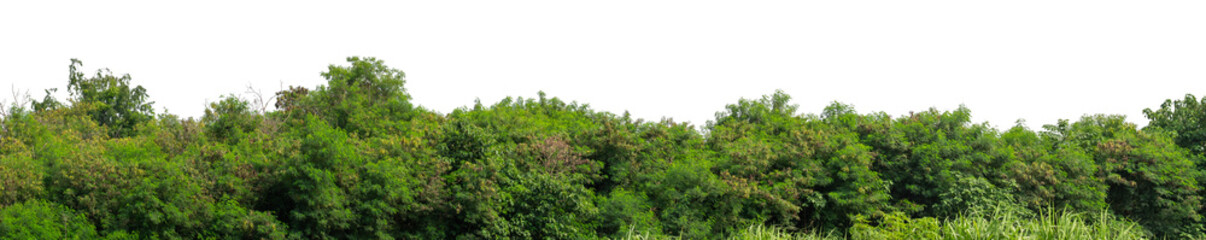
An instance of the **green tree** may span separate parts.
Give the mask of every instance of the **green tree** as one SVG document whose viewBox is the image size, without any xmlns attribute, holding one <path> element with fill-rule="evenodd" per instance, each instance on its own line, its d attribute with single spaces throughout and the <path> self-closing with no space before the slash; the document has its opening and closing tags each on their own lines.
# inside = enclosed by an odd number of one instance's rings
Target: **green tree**
<svg viewBox="0 0 1206 240">
<path fill-rule="evenodd" d="M 33 199 L 41 197 L 44 192 L 42 180 L 44 173 L 44 165 L 30 158 L 28 153 L 22 153 L 20 154 L 12 154 L 6 155 L 0 154 L 0 207 L 22 202 L 28 199 Z"/>
<path fill-rule="evenodd" d="M 452 161 L 450 188 L 453 209 L 461 213 L 453 222 L 459 222 L 454 230 L 463 238 L 538 238 L 561 239 L 593 237 L 596 233 L 594 222 L 598 214 L 594 188 L 601 178 L 601 162 L 590 158 L 594 152 L 587 143 L 598 125 L 594 122 L 611 116 L 596 113 L 587 106 L 546 97 L 542 92 L 536 99 L 508 98 L 488 107 L 479 104 L 471 108 L 458 109 L 449 115 L 449 120 L 444 126 L 446 135 L 439 147 L 441 155 Z"/>
<path fill-rule="evenodd" d="M 277 93 L 276 111 L 257 111 L 246 101 L 229 95 L 205 106 L 205 115 L 196 120 L 168 114 L 154 115 L 145 89 L 103 69 L 86 78 L 77 59 L 70 64 L 69 99 L 60 103 L 49 89 L 44 99 L 7 107 L 0 117 L 0 238 L 37 239 L 583 239 L 636 237 L 702 239 L 780 236 L 821 236 L 807 232 L 847 233 L 854 238 L 929 238 L 951 236 L 1024 236 L 1066 233 L 1061 226 L 1102 237 L 1135 229 L 1114 216 L 1136 221 L 1153 238 L 1206 236 L 1202 219 L 1206 158 L 1202 124 L 1206 103 L 1191 95 L 1144 111 L 1152 125 L 1140 130 L 1120 116 L 1091 115 L 1074 122 L 1065 119 L 1036 131 L 1019 124 L 1004 131 L 971 121 L 971 111 L 964 106 L 950 111 L 928 110 L 897 117 L 879 111 L 860 115 L 852 105 L 834 102 L 816 114 L 803 114 L 784 91 L 727 105 L 701 128 L 669 119 L 649 121 L 592 109 L 589 105 L 546 96 L 506 98 L 489 106 L 476 102 L 443 115 L 413 105 L 405 87 L 404 73 L 374 58 L 349 57 L 346 65 L 330 65 L 322 75 L 328 82 L 310 89 L 295 87 Z M 1022 221 L 1037 216 L 1047 221 Z"/>
<path fill-rule="evenodd" d="M 802 229 L 839 229 L 848 225 L 850 216 L 861 214 L 878 214 L 889 205 L 888 184 L 879 178 L 879 174 L 871 170 L 874 159 L 871 148 L 859 142 L 858 135 L 844 128 L 830 126 L 846 114 L 853 114 L 853 110 L 827 114 L 826 120 L 796 115 L 796 105 L 789 105 L 790 96 L 780 91 L 759 100 L 741 100 L 738 104 L 726 106 L 726 111 L 717 114 L 717 120 L 708 127 L 708 146 L 721 157 L 716 168 L 721 176 L 740 185 L 751 185 L 756 191 L 752 197 L 762 198 L 770 211 L 760 214 L 779 224 Z M 826 109 L 849 108 L 839 104 Z"/>
<path fill-rule="evenodd" d="M 58 88 L 54 88 L 45 90 L 46 96 L 40 101 L 35 100 L 31 101 L 31 106 L 34 111 L 37 112 L 52 110 L 64 107 L 64 104 L 59 101 L 53 97 L 53 93 L 57 92 Z"/>
<path fill-rule="evenodd" d="M 218 102 L 212 103 L 206 108 L 202 121 L 205 126 L 206 133 L 210 136 L 221 141 L 229 141 L 241 139 L 246 132 L 254 131 L 259 124 L 260 115 L 254 114 L 251 109 L 248 102 L 233 96 L 227 96 Z"/>
<path fill-rule="evenodd" d="M 649 200 L 645 193 L 632 191 L 621 188 L 610 192 L 608 196 L 600 196 L 599 203 L 600 222 L 599 231 L 602 235 L 606 234 L 619 239 L 630 231 L 644 233 L 663 233 L 662 225 L 655 211 L 655 208 Z"/>
<path fill-rule="evenodd" d="M 0 238 L 5 239 L 95 239 L 99 237 L 94 227 L 84 216 L 64 206 L 51 202 L 40 200 L 31 200 L 0 209 Z"/>
<path fill-rule="evenodd" d="M 72 96 L 73 104 L 88 106 L 87 114 L 98 124 L 109 127 L 109 135 L 113 137 L 124 137 L 133 135 L 135 126 L 153 119 L 153 109 L 145 88 L 137 85 L 131 87 L 130 82 L 131 78 L 129 74 L 125 74 L 119 77 L 114 75 L 107 69 L 98 70 L 93 77 L 86 77 L 79 69 L 84 64 L 76 59 L 71 59 L 68 89 Z"/>
<path fill-rule="evenodd" d="M 123 230 L 160 238 L 191 238 L 208 234 L 206 228 L 212 218 L 213 200 L 205 193 L 198 180 L 188 173 L 188 166 L 166 158 L 154 142 L 141 137 L 106 140 L 81 141 L 67 148 L 63 156 L 51 159 L 45 182 L 49 198 L 83 213 L 105 233 Z"/>
<path fill-rule="evenodd" d="M 313 114 L 330 124 L 357 136 L 369 137 L 397 131 L 404 128 L 405 122 L 419 113 L 410 102 L 411 98 L 404 88 L 405 75 L 402 71 L 386 66 L 383 61 L 373 58 L 350 57 L 346 59 L 350 66 L 341 66 L 331 65 L 322 75 L 327 81 L 327 85 L 318 87 L 312 91 L 301 88 L 294 88 L 277 94 L 282 99 L 278 108 L 293 109 L 290 114 L 297 120 L 304 119 L 304 114 Z"/>
<path fill-rule="evenodd" d="M 1037 133 L 1019 125 L 1001 134 L 1004 150 L 1015 160 L 1008 164 L 1004 173 L 1014 189 L 1013 196 L 1025 206 L 1032 210 L 1038 210 L 1051 207 L 1067 208 L 1080 211 L 1094 211 L 1107 208 L 1106 201 L 1106 184 L 1098 175 L 1099 168 L 1092 156 L 1087 154 L 1086 150 L 1078 148 L 1055 148 L 1052 139 L 1042 137 Z"/>
<path fill-rule="evenodd" d="M 310 116 L 305 127 L 292 130 L 286 137 L 299 140 L 285 150 L 292 152 L 277 168 L 277 176 L 267 188 L 262 199 L 265 210 L 272 211 L 290 226 L 291 235 L 325 239 L 334 238 L 405 238 L 413 235 L 402 231 L 424 231 L 409 227 L 417 217 L 433 208 L 424 197 L 428 192 L 428 181 L 432 179 L 416 173 L 413 159 L 394 157 L 385 157 L 373 151 L 382 149 L 368 147 L 374 143 L 351 137 L 346 133 L 329 125 L 320 119 Z"/>
<path fill-rule="evenodd" d="M 1197 194 L 1201 189 L 1197 180 L 1200 176 L 1186 150 L 1178 147 L 1167 133 L 1139 131 L 1134 123 L 1125 122 L 1125 116 L 1111 115 L 1090 115 L 1070 124 L 1065 120 L 1053 125 L 1044 125 L 1046 137 L 1053 139 L 1057 148 L 1077 148 L 1086 150 L 1098 166 L 1097 177 L 1105 181 L 1108 187 L 1106 200 L 1111 210 L 1120 215 L 1137 221 L 1158 236 L 1169 237 L 1198 232 L 1196 222 L 1200 221 L 1201 196 Z"/>
<path fill-rule="evenodd" d="M 1169 99 L 1160 105 L 1160 108 L 1155 110 L 1148 108 L 1143 110 L 1144 115 L 1150 120 L 1149 125 L 1145 128 L 1157 128 L 1174 132 L 1176 144 L 1191 151 L 1192 153 L 1200 155 L 1206 152 L 1206 98 L 1199 100 L 1192 94 L 1186 94 L 1183 100 L 1175 100 Z"/>
<path fill-rule="evenodd" d="M 206 234 L 214 237 L 224 239 L 286 239 L 288 226 L 278 220 L 271 214 L 263 212 L 250 210 L 244 208 L 234 201 L 228 200 L 216 204 L 213 210 L 213 220 L 209 225 L 209 232 Z"/>
<path fill-rule="evenodd" d="M 890 191 L 898 209 L 908 212 L 917 212 L 922 216 L 936 216 L 949 217 L 957 213 L 936 208 L 944 199 L 943 194 L 954 194 L 961 190 L 957 189 L 961 181 L 987 180 L 989 184 L 983 186 L 994 190 L 1008 188 L 1008 182 L 1003 177 L 1005 167 L 1017 159 L 1010 156 L 1006 148 L 1002 148 L 998 132 L 986 124 L 971 124 L 971 111 L 965 107 L 961 106 L 953 111 L 940 111 L 932 109 L 896 119 L 892 119 L 885 114 L 870 114 L 857 119 L 858 125 L 852 130 L 858 133 L 862 142 L 870 147 L 876 157 L 872 170 L 880 174 L 883 179 L 892 183 Z"/>
</svg>

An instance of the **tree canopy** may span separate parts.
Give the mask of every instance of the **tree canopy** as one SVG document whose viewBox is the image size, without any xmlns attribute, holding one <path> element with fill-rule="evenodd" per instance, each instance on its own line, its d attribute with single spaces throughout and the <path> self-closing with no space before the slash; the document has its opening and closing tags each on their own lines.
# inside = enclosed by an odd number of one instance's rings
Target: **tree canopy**
<svg viewBox="0 0 1206 240">
<path fill-rule="evenodd" d="M 630 236 L 674 236 L 689 239 L 720 239 L 749 233 L 761 225 L 791 233 L 828 233 L 858 239 L 890 238 L 904 229 L 935 237 L 947 230 L 922 231 L 998 210 L 1008 214 L 973 219 L 1046 216 L 1053 211 L 1101 215 L 1096 219 L 1067 218 L 1068 224 L 1133 224 L 1146 238 L 1206 237 L 1202 218 L 1206 160 L 1206 103 L 1191 95 L 1143 111 L 1151 125 L 1141 128 L 1117 115 L 1088 115 L 1031 129 L 1021 124 L 1004 130 L 971 121 L 972 111 L 965 107 L 925 109 L 903 116 L 857 111 L 853 105 L 835 102 L 811 115 L 783 91 L 719 107 L 714 119 L 701 126 L 669 120 L 650 121 L 598 110 L 540 92 L 533 97 L 509 97 L 493 104 L 476 103 L 442 114 L 412 104 L 404 73 L 372 57 L 348 57 L 345 65 L 331 65 L 322 75 L 328 82 L 314 87 L 292 86 L 275 94 L 275 109 L 265 110 L 234 94 L 203 106 L 206 112 L 197 119 L 153 113 L 149 94 L 128 75 L 116 76 L 105 68 L 88 77 L 79 70 L 83 63 L 72 58 L 67 81 L 68 99 L 45 98 L 7 107 L 0 119 L 0 238 L 9 239 L 612 239 Z"/>
</svg>

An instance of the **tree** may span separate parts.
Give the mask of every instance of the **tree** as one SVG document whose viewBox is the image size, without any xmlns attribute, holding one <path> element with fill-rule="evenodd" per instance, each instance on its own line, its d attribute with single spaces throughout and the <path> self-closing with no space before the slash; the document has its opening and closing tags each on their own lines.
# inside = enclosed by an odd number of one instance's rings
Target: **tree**
<svg viewBox="0 0 1206 240">
<path fill-rule="evenodd" d="M 737 104 L 727 106 L 725 112 L 718 113 L 714 124 L 710 124 L 708 140 L 710 150 L 715 151 L 720 158 L 717 167 L 718 174 L 737 185 L 749 185 L 758 191 L 755 198 L 764 198 L 768 208 L 773 210 L 765 215 L 777 223 L 804 229 L 840 229 L 849 223 L 849 215 L 880 213 L 887 205 L 889 199 L 887 183 L 880 179 L 879 174 L 871 170 L 874 157 L 869 147 L 859 142 L 857 135 L 845 128 L 834 127 L 819 119 L 795 115 L 796 105 L 788 105 L 789 96 L 780 91 L 759 100 L 742 100 Z M 836 104 L 827 109 L 829 119 L 841 118 L 840 114 L 852 114 L 853 110 L 844 105 Z"/>
<path fill-rule="evenodd" d="M 1127 225 L 1094 223 L 1119 217 L 1134 220 L 1153 238 L 1204 236 L 1203 202 L 1206 102 L 1191 96 L 1144 111 L 1153 123 L 1141 131 L 1120 116 L 1092 115 L 1031 130 L 1021 125 L 1002 131 L 972 120 L 966 106 L 948 111 L 931 109 L 897 117 L 881 112 L 861 114 L 851 105 L 834 102 L 816 114 L 803 113 L 783 91 L 726 105 L 702 128 L 666 119 L 651 121 L 591 109 L 589 105 L 546 96 L 507 98 L 492 105 L 473 104 L 442 115 L 411 104 L 402 72 L 374 58 L 350 57 L 344 65 L 330 65 L 322 75 L 328 82 L 312 88 L 292 87 L 277 94 L 276 111 L 267 111 L 267 101 L 251 102 L 229 95 L 206 105 L 204 117 L 183 119 L 171 114 L 152 115 L 146 90 L 104 69 L 86 77 L 75 59 L 70 66 L 70 99 L 60 102 L 49 91 L 42 101 L 19 102 L 0 115 L 0 239 L 586 239 L 635 237 L 700 239 L 757 238 L 823 231 L 854 238 L 931 237 L 967 233 L 947 226 L 988 224 L 1009 228 L 1035 222 L 1015 221 L 1062 208 L 1072 217 L 1091 211 L 1102 219 L 1061 218 L 1059 225 L 1080 225 L 1097 230 Z M 985 214 L 1009 213 L 1008 219 Z M 987 231 L 1000 237 L 1013 232 Z"/>
<path fill-rule="evenodd" d="M 1146 129 L 1161 129 L 1171 131 L 1175 134 L 1174 140 L 1178 145 L 1191 151 L 1192 153 L 1200 155 L 1206 153 L 1206 97 L 1199 101 L 1193 94 L 1186 94 L 1183 100 L 1175 100 L 1169 99 L 1160 105 L 1159 109 L 1154 110 L 1147 108 L 1143 110 L 1144 115 L 1150 120 L 1149 125 Z"/>
<path fill-rule="evenodd" d="M 40 197 L 43 193 L 43 187 L 42 178 L 44 174 L 43 165 L 29 158 L 29 154 L 23 153 L 16 154 L 0 154 L 0 208 L 27 200 Z"/>
<path fill-rule="evenodd" d="M 358 136 L 367 137 L 383 134 L 401 129 L 405 122 L 417 114 L 410 102 L 411 96 L 404 90 L 405 75 L 402 71 L 386 66 L 383 61 L 373 58 L 348 57 L 347 61 L 351 66 L 340 66 L 332 65 L 322 75 L 327 81 L 327 85 L 317 87 L 313 92 L 302 89 L 291 89 L 282 93 L 281 106 L 291 109 L 301 104 L 302 114 L 314 114 L 330 124 Z M 295 98 L 304 98 L 297 104 Z M 296 116 L 299 120 L 305 117 Z"/>
<path fill-rule="evenodd" d="M 1198 182 L 1201 172 L 1195 169 L 1187 151 L 1176 146 L 1166 132 L 1139 131 L 1133 123 L 1126 122 L 1123 115 L 1086 115 L 1073 124 L 1063 121 L 1056 125 L 1045 125 L 1046 135 L 1056 141 L 1056 148 L 1076 148 L 1084 150 L 1098 165 L 1096 177 L 1103 180 L 1108 186 L 1106 200 L 1111 210 L 1122 216 L 1136 220 L 1158 236 L 1168 237 L 1197 232 L 1195 223 L 1202 220 L 1199 210 L 1202 205 L 1202 200 L 1198 193 L 1201 189 Z"/>
<path fill-rule="evenodd" d="M 83 66 L 82 62 L 76 59 L 71 60 L 68 89 L 72 96 L 73 103 L 91 106 L 87 113 L 98 124 L 109 127 L 109 135 L 113 137 L 124 137 L 133 135 L 135 126 L 153 119 L 153 109 L 145 88 L 137 85 L 131 87 L 130 82 L 131 78 L 129 74 L 125 74 L 119 77 L 114 75 L 107 69 L 98 70 L 94 77 L 87 77 L 78 69 Z"/>
<path fill-rule="evenodd" d="M 1046 207 L 1064 207 L 1080 211 L 1094 211 L 1107 208 L 1106 199 L 1106 183 L 1098 177 L 1099 167 L 1092 157 L 1086 153 L 1086 149 L 1074 148 L 1057 148 L 1051 138 L 1043 138 L 1037 133 L 1020 125 L 1012 128 L 1002 134 L 1003 150 L 1016 160 L 1009 163 L 1004 174 L 1013 187 L 1013 196 L 1023 205 L 1033 210 L 1039 210 Z"/>
<path fill-rule="evenodd" d="M 207 227 L 212 218 L 213 199 L 204 193 L 197 178 L 188 173 L 189 169 L 179 161 L 167 159 L 155 143 L 142 137 L 130 138 L 82 141 L 70 146 L 63 146 L 66 155 L 52 160 L 45 178 L 47 194 L 50 199 L 63 204 L 84 214 L 104 232 L 124 230 L 157 236 L 161 238 L 188 238 L 207 234 Z"/>
<path fill-rule="evenodd" d="M 547 98 L 542 91 L 537 99 L 507 98 L 494 105 L 458 109 L 449 115 L 449 121 L 444 124 L 444 141 L 439 147 L 441 154 L 452 161 L 450 188 L 452 207 L 458 211 L 453 230 L 461 237 L 494 238 L 531 238 L 574 239 L 593 237 L 596 233 L 593 221 L 599 212 L 594 204 L 596 183 L 601 177 L 601 162 L 589 158 L 594 151 L 586 143 L 597 128 L 596 119 L 601 120 L 609 117 L 593 112 L 588 106 L 575 103 L 566 103 L 557 98 Z"/>
<path fill-rule="evenodd" d="M 45 90 L 46 95 L 41 102 L 36 100 L 31 101 L 31 105 L 32 109 L 36 112 L 41 112 L 45 111 L 52 110 L 64 107 L 64 104 L 59 101 L 53 97 L 53 93 L 57 92 L 58 88 L 54 88 Z"/>
<path fill-rule="evenodd" d="M 206 109 L 202 121 L 205 125 L 206 131 L 208 135 L 222 141 L 229 141 L 236 140 L 242 137 L 246 132 L 253 131 L 258 124 L 257 120 L 260 116 L 255 114 L 251 109 L 248 102 L 233 96 L 227 96 L 218 102 L 212 103 Z"/>
<path fill-rule="evenodd" d="M 7 239 L 97 239 L 98 235 L 94 227 L 84 216 L 64 206 L 51 202 L 40 200 L 31 200 L 0 209 L 0 238 Z"/>
<path fill-rule="evenodd" d="M 1006 183 L 1002 178 L 1003 168 L 1013 160 L 999 147 L 1000 141 L 997 132 L 986 124 L 972 124 L 970 120 L 971 112 L 965 107 L 961 106 L 953 111 L 939 111 L 935 109 L 911 114 L 906 117 L 892 119 L 883 114 L 871 114 L 860 118 L 854 131 L 859 133 L 861 142 L 871 147 L 876 159 L 872 169 L 881 175 L 883 179 L 892 183 L 890 191 L 897 207 L 904 211 L 919 211 L 920 215 L 950 217 L 959 212 L 937 209 L 944 200 L 943 195 L 958 194 L 961 182 L 973 182 L 982 183 L 985 179 L 989 184 L 981 184 L 990 192 L 996 191 Z"/>
</svg>

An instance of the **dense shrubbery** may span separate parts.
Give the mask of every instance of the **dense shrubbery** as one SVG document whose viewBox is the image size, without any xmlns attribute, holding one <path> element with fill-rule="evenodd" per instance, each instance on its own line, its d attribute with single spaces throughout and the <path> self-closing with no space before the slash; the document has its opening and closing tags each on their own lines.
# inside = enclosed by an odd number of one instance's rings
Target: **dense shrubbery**
<svg viewBox="0 0 1206 240">
<path fill-rule="evenodd" d="M 85 78 L 73 60 L 68 85 L 72 98 L 62 101 L 49 97 L 23 105 L 6 106 L 0 124 L 0 238 L 75 239 L 111 238 L 118 239 L 586 239 L 599 238 L 770 239 L 1061 238 L 1086 235 L 1092 238 L 1193 237 L 1203 234 L 1203 155 L 1206 109 L 1193 95 L 1145 111 L 1152 124 L 1141 130 L 1120 116 L 1088 115 L 1074 122 L 1064 120 L 1035 131 L 1020 125 L 1001 131 L 983 123 L 972 123 L 970 110 L 960 107 L 952 111 L 927 110 L 896 118 L 881 112 L 860 114 L 849 105 L 834 103 L 817 114 L 802 114 L 783 92 L 728 105 L 702 128 L 667 120 L 649 122 L 538 94 L 537 98 L 508 98 L 489 106 L 479 103 L 443 115 L 411 104 L 402 73 L 373 58 L 348 58 L 349 66 L 332 66 L 322 74 L 329 82 L 313 89 L 294 87 L 276 94 L 276 111 L 267 111 L 233 95 L 210 104 L 200 119 L 153 114 L 146 90 L 104 70 Z"/>
</svg>

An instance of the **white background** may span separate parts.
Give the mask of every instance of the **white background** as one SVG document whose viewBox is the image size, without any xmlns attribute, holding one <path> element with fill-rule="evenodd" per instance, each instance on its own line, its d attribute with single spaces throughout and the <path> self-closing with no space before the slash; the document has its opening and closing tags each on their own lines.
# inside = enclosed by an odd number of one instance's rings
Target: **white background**
<svg viewBox="0 0 1206 240">
<path fill-rule="evenodd" d="M 65 98 L 69 58 L 81 58 L 88 73 L 102 67 L 133 76 L 133 83 L 147 87 L 157 111 L 199 117 L 207 104 L 225 94 L 240 94 L 249 85 L 269 93 L 293 84 L 312 88 L 324 82 L 319 73 L 348 56 L 375 56 L 408 73 L 407 88 L 418 105 L 443 113 L 471 104 L 476 97 L 489 105 L 506 96 L 533 97 L 540 90 L 569 101 L 587 102 L 594 108 L 654 120 L 666 117 L 701 125 L 738 98 L 756 98 L 783 88 L 806 113 L 818 113 L 833 100 L 855 105 L 860 112 L 884 111 L 897 116 L 934 107 L 948 111 L 964 104 L 972 110 L 973 120 L 1007 128 L 1023 118 L 1031 128 L 1092 113 L 1122 114 L 1143 126 L 1142 108 L 1157 107 L 1165 99 L 1206 93 L 1206 1 L 590 1 L 448 1 L 392 2 L 204 1 L 200 3 L 170 3 L 166 1 L 7 1 L 0 4 L 0 99 L 10 102 L 13 88 L 41 98 L 45 88 L 59 88 L 60 99 Z"/>
</svg>

